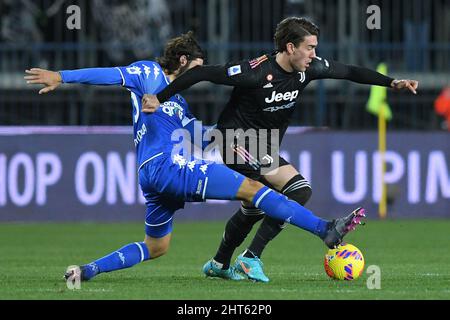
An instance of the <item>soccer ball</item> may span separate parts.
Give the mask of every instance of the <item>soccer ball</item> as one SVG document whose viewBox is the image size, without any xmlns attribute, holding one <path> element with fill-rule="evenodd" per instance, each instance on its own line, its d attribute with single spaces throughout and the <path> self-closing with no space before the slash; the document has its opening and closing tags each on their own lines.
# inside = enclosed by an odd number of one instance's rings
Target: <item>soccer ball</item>
<svg viewBox="0 0 450 320">
<path fill-rule="evenodd" d="M 362 273 L 364 269 L 364 258 L 361 252 L 358 248 L 351 244 L 343 244 L 334 249 L 329 249 L 325 256 L 324 263 L 325 270 L 328 276 L 334 279 L 343 280 L 354 280 L 358 278 Z"/>
</svg>

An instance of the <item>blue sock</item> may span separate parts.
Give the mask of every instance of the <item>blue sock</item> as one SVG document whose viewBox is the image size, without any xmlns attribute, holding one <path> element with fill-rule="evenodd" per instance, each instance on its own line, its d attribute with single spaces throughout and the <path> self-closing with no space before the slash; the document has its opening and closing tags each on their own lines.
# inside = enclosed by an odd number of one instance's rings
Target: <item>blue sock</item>
<svg viewBox="0 0 450 320">
<path fill-rule="evenodd" d="M 113 271 L 131 267 L 132 266 L 143 261 L 150 259 L 150 255 L 148 251 L 147 247 L 144 242 L 134 242 L 136 243 L 131 243 L 108 255 L 96 260 L 93 262 L 83 266 L 84 278 L 88 280 L 100 273 Z"/>
<path fill-rule="evenodd" d="M 257 192 L 252 201 L 255 207 L 262 209 L 267 215 L 277 219 L 283 220 L 287 222 L 310 232 L 318 236 L 322 239 L 326 236 L 326 233 L 329 222 L 316 216 L 310 211 L 296 202 L 287 198 L 287 197 L 265 186 Z"/>
</svg>

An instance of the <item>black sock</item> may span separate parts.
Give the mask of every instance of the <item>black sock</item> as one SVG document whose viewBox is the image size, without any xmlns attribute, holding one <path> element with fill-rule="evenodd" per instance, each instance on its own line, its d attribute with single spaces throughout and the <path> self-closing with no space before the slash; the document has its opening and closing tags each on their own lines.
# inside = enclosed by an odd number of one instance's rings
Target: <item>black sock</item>
<svg viewBox="0 0 450 320">
<path fill-rule="evenodd" d="M 258 230 L 250 245 L 244 255 L 246 257 L 252 258 L 255 256 L 260 258 L 262 253 L 268 242 L 278 235 L 283 229 L 285 225 L 284 221 L 273 218 L 269 216 L 266 216 L 258 229 Z"/>
<path fill-rule="evenodd" d="M 263 218 L 265 214 L 261 214 L 259 209 L 253 208 L 249 209 L 241 207 L 228 221 L 226 225 L 224 234 L 218 250 L 214 258 L 215 261 L 223 264 L 223 269 L 229 269 L 231 258 L 236 248 L 241 245 L 252 228 L 254 224 Z M 244 209 L 247 214 L 242 213 Z M 259 212 L 260 214 L 254 214 Z"/>
</svg>

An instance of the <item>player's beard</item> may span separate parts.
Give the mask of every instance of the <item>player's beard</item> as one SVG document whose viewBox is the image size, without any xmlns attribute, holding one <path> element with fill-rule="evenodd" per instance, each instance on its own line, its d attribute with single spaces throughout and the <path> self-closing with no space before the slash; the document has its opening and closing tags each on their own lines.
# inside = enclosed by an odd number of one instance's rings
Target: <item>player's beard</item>
<svg viewBox="0 0 450 320">
<path fill-rule="evenodd" d="M 305 67 L 307 66 L 302 66 L 292 65 L 293 70 L 296 72 L 305 72 L 307 68 Z"/>
<path fill-rule="evenodd" d="M 294 71 L 295 72 L 305 72 L 307 68 L 306 67 L 306 62 L 297 62 L 293 61 L 290 63 L 292 68 Z"/>
</svg>

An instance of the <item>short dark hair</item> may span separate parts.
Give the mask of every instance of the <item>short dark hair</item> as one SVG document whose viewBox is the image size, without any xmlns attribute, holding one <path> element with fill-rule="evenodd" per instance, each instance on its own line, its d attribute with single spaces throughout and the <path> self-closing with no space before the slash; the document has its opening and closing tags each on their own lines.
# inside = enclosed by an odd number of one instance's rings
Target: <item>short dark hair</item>
<svg viewBox="0 0 450 320">
<path fill-rule="evenodd" d="M 318 37 L 320 32 L 319 27 L 309 20 L 305 18 L 293 17 L 288 17 L 281 21 L 277 26 L 274 37 L 275 45 L 278 52 L 286 51 L 286 47 L 287 43 L 292 42 L 296 47 L 304 40 L 305 36 L 314 35 Z"/>
<path fill-rule="evenodd" d="M 178 37 L 171 39 L 167 42 L 165 47 L 163 56 L 156 59 L 163 69 L 167 71 L 169 74 L 172 73 L 178 69 L 180 65 L 180 61 L 179 60 L 182 55 L 185 55 L 189 61 L 199 58 L 204 59 L 204 53 L 194 36 L 194 32 L 190 31 L 185 34 L 182 34 Z"/>
</svg>

